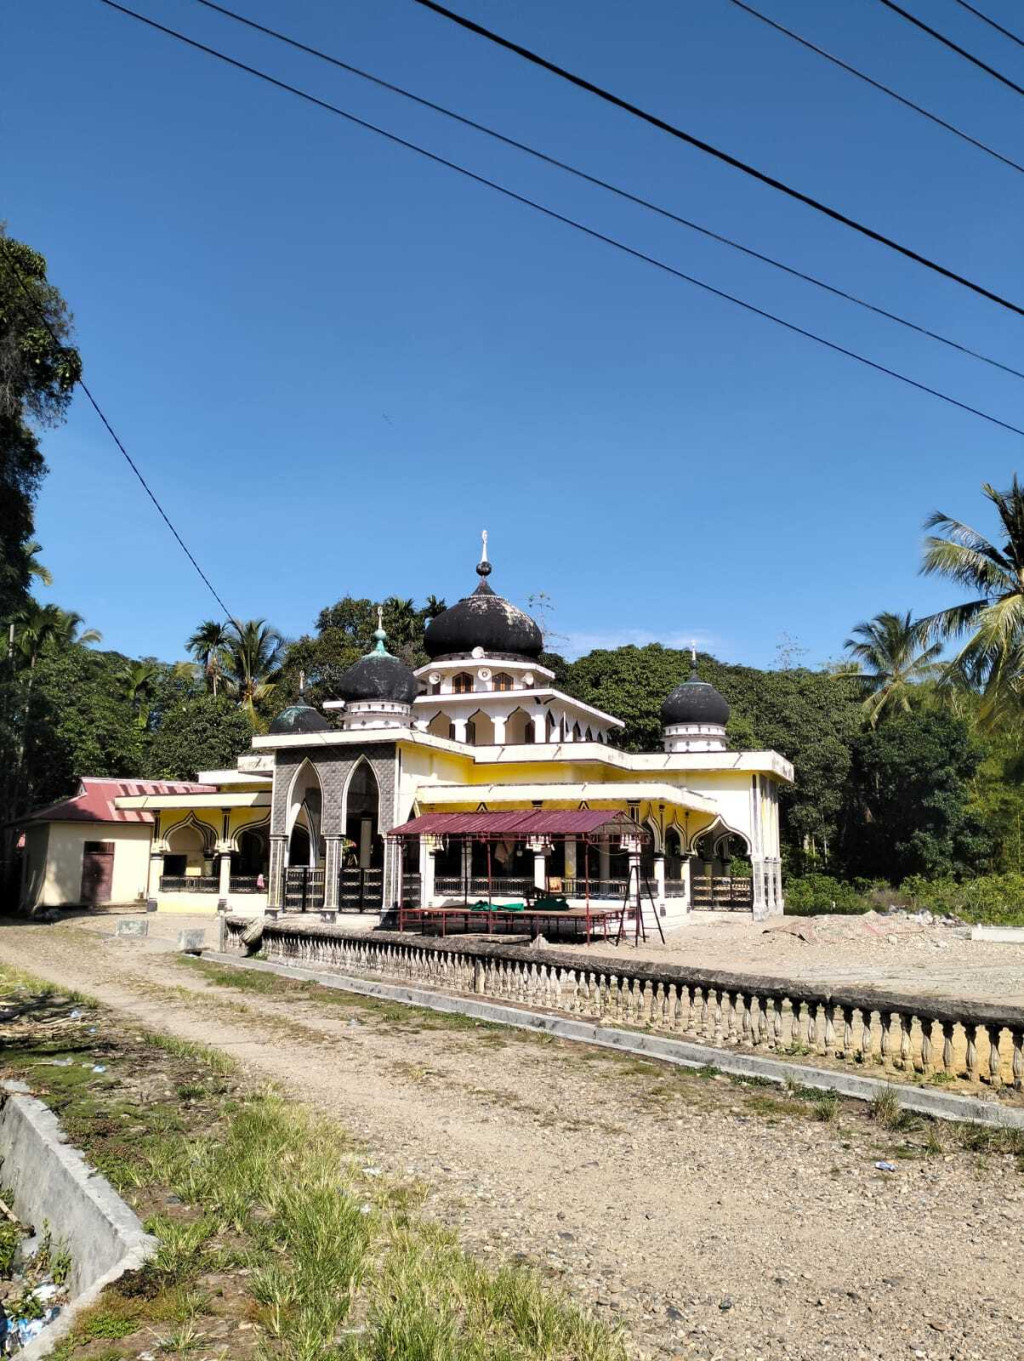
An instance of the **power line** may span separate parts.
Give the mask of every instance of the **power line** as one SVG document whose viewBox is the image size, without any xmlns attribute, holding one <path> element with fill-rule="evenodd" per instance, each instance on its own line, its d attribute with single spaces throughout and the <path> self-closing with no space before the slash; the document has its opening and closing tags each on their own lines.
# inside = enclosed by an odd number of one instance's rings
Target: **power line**
<svg viewBox="0 0 1024 1361">
<path fill-rule="evenodd" d="M 1023 317 L 1024 308 L 906 246 L 718 148 L 584 78 L 573 73 L 531 50 L 502 36 L 432 0 L 414 0 L 418 4 L 487 39 L 669 134 L 840 223 Z"/>
<path fill-rule="evenodd" d="M 195 0 L 201 5 L 261 33 L 455 121 L 646 209 L 662 217 L 876 314 L 1018 378 L 1024 379 L 1024 372 L 951 339 L 722 234 L 544 152 L 329 54 L 255 21 L 211 0 Z"/>
<path fill-rule="evenodd" d="M 99 418 L 175 539 L 228 620 L 233 622 L 235 618 L 228 609 L 177 530 L 119 437 L 83 378 L 79 377 L 78 384 Z M 4 258 L 20 288 L 39 317 L 54 343 L 60 348 L 64 347 L 41 307 L 33 296 L 9 250 L 4 242 Z"/>
<path fill-rule="evenodd" d="M 743 0 L 728 0 L 736 7 L 884 94 L 1016 171 L 1024 174 L 1024 166 L 986 144 L 940 116 L 933 113 L 823 48 L 754 8 Z M 959 4 L 966 0 L 957 0 Z"/>
<path fill-rule="evenodd" d="M 1024 39 L 994 20 L 965 0 L 953 0 L 958 4 L 986 24 L 1020 46 L 1024 47 Z"/>
<path fill-rule="evenodd" d="M 939 42 L 994 78 L 1007 87 L 1024 96 L 1024 88 L 996 69 L 972 54 L 949 38 L 891 0 L 880 0 L 880 3 L 914 26 L 931 36 Z M 420 4 L 426 0 L 418 0 Z"/>
<path fill-rule="evenodd" d="M 521 194 L 503 185 L 303 90 L 124 6 L 114 0 L 99 0 L 106 6 L 263 81 L 419 155 L 588 236 L 694 286 L 864 365 L 1012 433 L 1024 436 L 1024 430 L 834 342 L 744 300 Z"/>
</svg>

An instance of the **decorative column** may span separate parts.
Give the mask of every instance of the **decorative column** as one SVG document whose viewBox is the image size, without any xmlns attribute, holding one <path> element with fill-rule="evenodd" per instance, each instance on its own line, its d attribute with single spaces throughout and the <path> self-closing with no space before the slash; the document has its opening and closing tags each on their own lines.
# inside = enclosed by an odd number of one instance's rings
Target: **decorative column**
<svg viewBox="0 0 1024 1361">
<path fill-rule="evenodd" d="M 654 857 L 654 887 L 656 900 L 659 905 L 664 905 L 666 901 L 665 868 L 665 857 L 663 852 L 656 851 Z"/>
<path fill-rule="evenodd" d="M 754 855 L 751 859 L 752 869 L 752 907 L 755 920 L 763 919 L 767 914 L 767 906 L 765 890 L 766 872 L 763 857 Z"/>
<path fill-rule="evenodd" d="M 464 743 L 467 741 L 467 718 L 456 718 L 452 720 L 453 734 L 453 740 Z"/>
<path fill-rule="evenodd" d="M 495 745 L 501 745 L 505 744 L 506 738 L 506 721 L 507 715 L 501 715 L 493 714 L 492 719 Z"/>
<path fill-rule="evenodd" d="M 339 903 L 339 883 L 341 864 L 341 854 L 342 838 L 339 834 L 325 835 L 324 876 L 324 911 L 337 911 Z"/>
<path fill-rule="evenodd" d="M 577 840 L 573 837 L 567 837 L 564 844 L 564 869 L 565 881 L 572 884 L 572 896 L 578 896 L 577 873 Z"/>
<path fill-rule="evenodd" d="M 468 885 L 471 878 L 472 864 L 472 843 L 467 839 L 463 841 L 461 848 L 461 874 L 464 887 L 460 886 L 463 892 L 468 892 Z"/>
<path fill-rule="evenodd" d="M 419 869 L 421 885 L 421 906 L 431 906 L 433 902 L 436 865 L 433 837 L 421 836 L 419 840 Z"/>
<path fill-rule="evenodd" d="M 230 849 L 221 849 L 219 857 L 219 885 L 218 896 L 222 899 L 227 899 L 230 892 L 231 855 Z"/>
<path fill-rule="evenodd" d="M 269 850 L 268 887 L 268 897 L 267 906 L 268 910 L 279 911 L 284 910 L 284 876 L 287 846 L 287 837 L 283 835 L 271 835 Z"/>
<path fill-rule="evenodd" d="M 533 725 L 534 735 L 534 744 L 541 744 L 546 743 L 547 739 L 547 709 L 542 707 L 530 717 Z"/>
<path fill-rule="evenodd" d="M 611 876 L 611 855 L 610 846 L 607 840 L 602 840 L 599 844 L 599 878 L 602 883 L 606 885 Z"/>
<path fill-rule="evenodd" d="M 781 874 L 781 861 L 777 859 L 774 863 L 775 887 L 775 910 L 780 915 L 784 913 L 784 901 Z"/>
<path fill-rule="evenodd" d="M 161 837 L 161 810 L 157 809 L 153 815 L 153 831 L 150 847 L 150 861 L 147 891 L 147 897 L 156 901 L 160 887 L 160 882 L 164 869 L 163 843 Z M 29 864 L 26 856 L 25 865 Z"/>
<path fill-rule="evenodd" d="M 542 894 L 547 892 L 547 857 L 549 849 L 549 844 L 538 838 L 531 838 L 530 845 L 534 852 L 534 885 L 538 893 Z"/>
</svg>

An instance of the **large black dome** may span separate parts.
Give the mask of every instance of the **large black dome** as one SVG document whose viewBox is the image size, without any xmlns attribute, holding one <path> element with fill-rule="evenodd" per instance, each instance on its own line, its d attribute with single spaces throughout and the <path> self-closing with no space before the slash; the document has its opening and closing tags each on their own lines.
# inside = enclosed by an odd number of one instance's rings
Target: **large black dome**
<svg viewBox="0 0 1024 1361">
<path fill-rule="evenodd" d="M 299 704 L 288 707 L 277 715 L 270 725 L 269 734 L 277 735 L 305 734 L 329 731 L 331 726 L 327 719 L 317 710 L 305 704 Z"/>
<path fill-rule="evenodd" d="M 493 592 L 485 579 L 492 569 L 485 557 L 476 568 L 481 580 L 475 591 L 430 621 L 425 632 L 424 645 L 427 655 L 433 659 L 451 656 L 468 656 L 478 647 L 490 657 L 512 656 L 534 659 L 543 651 L 543 638 L 539 627 L 526 613 Z"/>
<path fill-rule="evenodd" d="M 685 724 L 704 724 L 726 726 L 730 713 L 730 707 L 722 695 L 710 683 L 699 680 L 695 663 L 689 679 L 677 686 L 661 705 L 661 720 L 664 727 Z"/>
<path fill-rule="evenodd" d="M 375 649 L 355 662 L 343 675 L 338 684 L 339 695 L 347 702 L 375 701 L 411 704 L 417 693 L 417 682 L 411 670 L 397 658 L 384 650 L 384 634 L 381 628 L 377 633 L 377 645 Z"/>
</svg>

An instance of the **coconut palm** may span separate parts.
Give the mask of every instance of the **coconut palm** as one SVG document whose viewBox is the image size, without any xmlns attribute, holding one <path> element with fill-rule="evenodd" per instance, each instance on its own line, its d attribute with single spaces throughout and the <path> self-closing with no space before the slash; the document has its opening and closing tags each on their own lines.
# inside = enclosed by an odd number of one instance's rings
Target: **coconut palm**
<svg viewBox="0 0 1024 1361">
<path fill-rule="evenodd" d="M 978 718 L 990 725 L 1020 711 L 1024 673 L 1024 490 L 1015 473 L 1009 489 L 1003 492 L 983 483 L 982 492 L 995 507 L 1001 531 L 995 543 L 964 523 L 937 510 L 926 519 L 925 528 L 939 531 L 926 538 L 921 572 L 944 577 L 969 592 L 973 598 L 938 612 L 922 622 L 931 637 L 966 640 L 948 666 L 951 677 L 982 691 L 983 699 Z"/>
<path fill-rule="evenodd" d="M 230 629 L 228 625 L 214 620 L 207 620 L 202 623 L 186 642 L 186 650 L 196 658 L 198 665 L 202 667 L 207 686 L 216 697 L 225 654 L 228 644 Z"/>
<path fill-rule="evenodd" d="M 251 719 L 256 722 L 255 705 L 272 694 L 278 675 L 284 644 L 282 636 L 263 619 L 242 622 L 233 620 L 227 628 L 223 657 L 223 667 L 226 685 L 230 692 L 249 713 Z"/>
<path fill-rule="evenodd" d="M 103 635 L 96 629 L 80 629 L 85 620 L 78 612 L 64 610 L 53 604 L 42 606 L 33 601 L 15 617 L 15 646 L 28 670 L 33 671 L 42 652 L 78 644 L 85 645 L 101 641 Z"/>
<path fill-rule="evenodd" d="M 860 675 L 868 692 L 864 702 L 865 713 L 872 727 L 890 711 L 910 711 L 914 684 L 937 674 L 941 643 L 928 643 L 926 628 L 919 622 L 914 622 L 909 611 L 903 614 L 884 612 L 856 625 L 844 645 L 858 665 Z"/>
</svg>

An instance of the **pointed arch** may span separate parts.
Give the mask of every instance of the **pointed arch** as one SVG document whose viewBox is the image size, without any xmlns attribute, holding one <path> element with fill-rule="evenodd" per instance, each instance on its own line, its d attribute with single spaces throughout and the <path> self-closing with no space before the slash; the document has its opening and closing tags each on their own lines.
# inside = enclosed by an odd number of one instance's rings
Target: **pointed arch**
<svg viewBox="0 0 1024 1361">
<path fill-rule="evenodd" d="M 174 851 L 171 838 L 184 829 L 191 829 L 197 831 L 202 838 L 204 854 L 208 855 L 212 854 L 216 845 L 217 837 L 216 832 L 211 825 L 197 818 L 194 812 L 190 811 L 186 816 L 164 831 L 162 838 L 169 848 Z"/>
<path fill-rule="evenodd" d="M 319 864 L 321 856 L 323 789 L 319 774 L 313 763 L 307 757 L 298 767 L 292 779 L 288 796 L 285 828 L 289 846 L 288 865 L 302 864 L 312 866 Z M 297 827 L 303 835 L 295 836 Z"/>
<path fill-rule="evenodd" d="M 380 787 L 377 775 L 370 761 L 361 755 L 350 770 L 344 786 L 342 801 L 342 824 L 346 840 L 352 843 L 351 847 L 346 847 L 345 860 L 354 859 L 359 869 L 382 868 L 384 859 L 384 844 L 380 829 Z"/>
<path fill-rule="evenodd" d="M 480 746 L 490 746 L 495 745 L 495 735 L 493 721 L 488 713 L 481 708 L 474 712 L 467 721 L 467 740 L 470 744 Z"/>
</svg>

